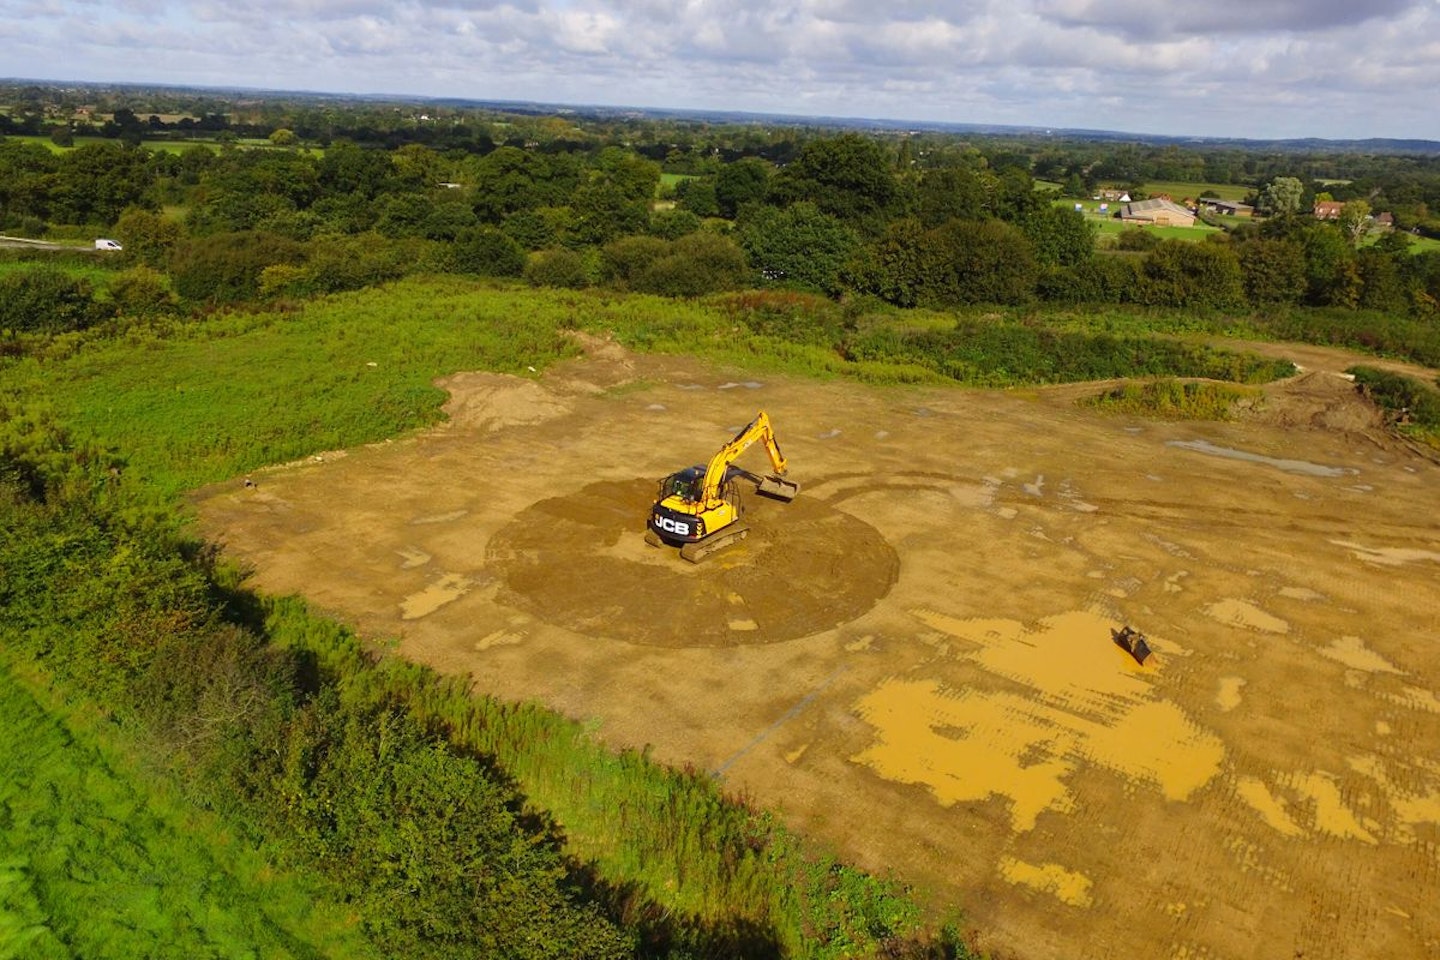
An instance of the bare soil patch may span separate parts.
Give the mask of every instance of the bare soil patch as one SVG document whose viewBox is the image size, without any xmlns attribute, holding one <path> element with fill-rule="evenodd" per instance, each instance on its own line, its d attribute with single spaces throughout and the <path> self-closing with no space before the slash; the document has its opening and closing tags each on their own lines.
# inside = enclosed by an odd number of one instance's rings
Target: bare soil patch
<svg viewBox="0 0 1440 960">
<path fill-rule="evenodd" d="M 718 554 L 702 565 L 676 562 L 677 550 L 652 547 L 634 536 L 634 517 L 645 517 L 656 495 L 656 483 L 609 481 L 539 501 L 494 536 L 488 552 L 503 587 L 496 599 L 543 621 L 579 632 L 602 630 L 613 638 L 639 644 L 675 647 L 732 646 L 790 640 L 850 622 L 870 609 L 894 584 L 899 567 L 895 551 L 873 527 L 814 498 L 783 505 L 757 496 L 747 499 L 747 522 L 752 529 L 741 549 Z M 554 590 L 554 570 L 569 570 L 567 590 Z M 655 600 L 637 609 L 630 598 L 653 596 Z M 833 589 L 836 582 L 850 585 L 844 591 Z"/>
<path fill-rule="evenodd" d="M 1440 631 L 1440 468 L 1384 434 L 1338 373 L 1363 357 L 1298 347 L 1308 376 L 1270 387 L 1252 416 L 1233 423 L 1153 423 L 1077 408 L 1078 387 L 1008 392 L 890 388 L 736 376 L 679 358 L 636 357 L 595 342 L 590 354 L 534 381 L 475 374 L 450 379 L 452 423 L 423 435 L 256 475 L 197 495 L 202 528 L 254 565 L 259 589 L 300 593 L 420 662 L 472 675 L 480 688 L 505 697 L 542 699 L 617 745 L 650 745 L 657 759 L 709 769 L 862 865 L 909 879 L 935 904 L 962 903 L 991 946 L 1022 957 L 1440 957 Z M 757 503 L 750 538 L 698 568 L 642 542 L 646 508 L 661 475 L 706 458 L 760 409 L 768 410 L 803 492 L 793 504 Z M 1146 634 L 1154 654 L 1142 667 L 1112 643 L 1110 631 L 1128 623 Z"/>
</svg>

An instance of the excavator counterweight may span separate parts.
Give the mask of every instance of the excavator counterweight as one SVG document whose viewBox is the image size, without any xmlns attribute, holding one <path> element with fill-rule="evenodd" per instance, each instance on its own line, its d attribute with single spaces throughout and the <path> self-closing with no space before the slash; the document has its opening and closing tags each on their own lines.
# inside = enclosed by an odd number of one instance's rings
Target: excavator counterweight
<svg viewBox="0 0 1440 960">
<path fill-rule="evenodd" d="M 657 499 L 652 509 L 645 540 L 652 545 L 679 544 L 682 558 L 696 563 L 724 547 L 743 539 L 750 532 L 741 519 L 743 511 L 736 480 L 743 479 L 754 483 L 759 494 L 787 502 L 798 496 L 799 484 L 785 478 L 787 463 L 776 440 L 768 416 L 763 411 L 715 454 L 707 464 L 687 467 L 661 480 Z M 733 465 L 734 461 L 755 442 L 762 442 L 769 456 L 773 472 L 763 477 Z"/>
</svg>

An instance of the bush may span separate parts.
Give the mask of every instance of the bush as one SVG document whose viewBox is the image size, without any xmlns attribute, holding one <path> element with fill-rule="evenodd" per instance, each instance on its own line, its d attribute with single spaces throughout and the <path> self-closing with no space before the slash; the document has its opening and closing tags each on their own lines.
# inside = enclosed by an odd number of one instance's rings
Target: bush
<svg viewBox="0 0 1440 960">
<path fill-rule="evenodd" d="M 819 295 L 790 291 L 748 291 L 725 297 L 719 304 L 727 317 L 757 334 L 789 342 L 825 345 L 837 343 L 842 335 L 845 324 L 845 312 L 829 299 Z"/>
<path fill-rule="evenodd" d="M 1159 235 L 1140 227 L 1124 228 L 1116 237 L 1116 249 L 1127 251 L 1148 251 L 1153 249 L 1161 243 Z"/>
<path fill-rule="evenodd" d="M 839 218 L 823 212 L 813 203 L 801 202 L 784 209 L 767 206 L 749 208 L 739 225 L 739 238 L 751 266 L 766 280 L 774 283 L 814 290 L 833 295 L 840 291 L 839 278 L 842 268 L 861 243 L 855 232 Z"/>
<path fill-rule="evenodd" d="M 1304 250 L 1299 244 L 1289 240 L 1257 238 L 1242 242 L 1237 248 L 1242 274 L 1243 285 L 1249 302 L 1257 306 L 1276 303 L 1297 304 L 1303 299 L 1307 287 Z"/>
<path fill-rule="evenodd" d="M 1245 298 L 1240 262 L 1234 250 L 1227 245 L 1212 243 L 1193 243 L 1177 240 L 1163 240 L 1145 257 L 1141 270 L 1141 282 L 1137 290 L 1138 301 L 1147 305 L 1189 308 L 1232 309 L 1244 306 Z"/>
<path fill-rule="evenodd" d="M 690 210 L 678 209 L 652 213 L 650 221 L 650 233 L 667 240 L 674 240 L 702 229 L 702 221 L 700 216 Z"/>
<path fill-rule="evenodd" d="M 480 227 L 463 230 L 450 248 L 448 268 L 453 272 L 481 276 L 494 276 L 513 277 L 522 275 L 526 265 L 525 249 L 514 239 L 499 229 L 492 227 Z"/>
<path fill-rule="evenodd" d="M 540 211 L 522 210 L 508 216 L 501 222 L 500 229 L 526 251 L 535 251 L 547 248 L 554 244 L 559 233 L 557 226 Z"/>
<path fill-rule="evenodd" d="M 1428 432 L 1440 431 L 1440 392 L 1415 378 L 1365 366 L 1355 366 L 1346 371 L 1354 376 L 1358 389 L 1384 410 L 1392 421 L 1401 425 L 1412 425 Z"/>
<path fill-rule="evenodd" d="M 304 260 L 304 249 L 294 241 L 271 233 L 248 232 L 215 234 L 178 245 L 172 263 L 172 278 L 177 292 L 186 300 L 222 304 L 252 300 L 259 294 L 261 273 L 267 267 L 277 264 L 301 264 Z"/>
<path fill-rule="evenodd" d="M 623 290 L 633 288 L 636 280 L 655 262 L 671 252 L 671 244 L 657 237 L 643 236 L 621 237 L 607 244 L 601 249 L 600 260 L 603 280 Z"/>
<path fill-rule="evenodd" d="M 639 291 L 678 297 L 693 297 L 741 286 L 748 274 L 744 255 L 737 245 L 727 237 L 709 233 L 696 233 L 681 238 L 670 245 L 669 252 L 644 268 L 634 282 L 634 288 Z"/>
<path fill-rule="evenodd" d="M 918 365 L 960 382 L 998 386 L 1025 383 L 1060 383 L 1144 376 L 1209 378 L 1244 383 L 1261 383 L 1295 373 L 1292 363 L 1191 345 L 1160 337 L 1126 337 L 1063 331 L 1008 321 L 961 319 L 953 329 L 899 332 L 884 327 L 850 335 L 841 347 L 846 359 Z"/>
<path fill-rule="evenodd" d="M 1172 420 L 1229 420 L 1236 402 L 1257 398 L 1259 391 L 1222 384 L 1203 382 L 1184 382 L 1168 378 L 1134 383 L 1127 383 L 1093 397 L 1085 398 L 1081 403 L 1114 412 Z"/>
<path fill-rule="evenodd" d="M 531 255 L 523 271 L 524 278 L 533 286 L 581 289 L 591 285 L 591 272 L 585 256 L 575 251 L 563 248 L 556 248 L 537 252 Z"/>
<path fill-rule="evenodd" d="M 1041 299 L 1049 302 L 1111 304 L 1127 303 L 1133 300 L 1140 281 L 1139 260 L 1129 255 L 1097 255 L 1089 260 L 1071 267 L 1051 268 L 1042 273 L 1037 283 L 1037 293 Z"/>
<path fill-rule="evenodd" d="M 925 233 L 920 251 L 922 278 L 918 299 L 919 304 L 942 307 L 969 304 L 1016 304 L 1033 299 L 1038 271 L 1030 242 L 1016 226 L 997 220 L 973 221 L 955 220 Z"/>
<path fill-rule="evenodd" d="M 140 265 L 118 274 L 109 284 L 108 291 L 118 313 L 125 317 L 148 319 L 174 311 L 177 300 L 164 275 L 148 266 Z"/>
<path fill-rule="evenodd" d="M 24 332 L 57 333 L 84 329 L 104 318 L 109 311 L 93 299 L 91 284 L 52 266 L 39 266 L 6 274 L 0 277 L 0 329 Z"/>
<path fill-rule="evenodd" d="M 114 227 L 114 235 L 124 248 L 123 252 L 126 259 L 157 269 L 163 269 L 169 261 L 181 234 L 180 224 L 159 214 L 140 207 L 132 206 L 123 211 Z"/>
</svg>

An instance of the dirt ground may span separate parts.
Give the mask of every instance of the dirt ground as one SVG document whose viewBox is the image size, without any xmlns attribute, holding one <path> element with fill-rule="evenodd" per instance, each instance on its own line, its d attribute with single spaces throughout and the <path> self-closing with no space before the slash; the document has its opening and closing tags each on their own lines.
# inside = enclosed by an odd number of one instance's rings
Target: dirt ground
<svg viewBox="0 0 1440 960">
<path fill-rule="evenodd" d="M 689 360 L 634 356 L 595 342 L 588 356 L 533 380 L 472 373 L 449 378 L 451 423 L 416 437 L 323 456 L 204 491 L 196 499 L 203 529 L 255 566 L 258 589 L 301 593 L 374 638 L 398 637 L 401 652 L 507 698 L 534 698 L 591 723 L 609 743 L 651 746 L 657 759 L 705 767 L 861 865 L 911 881 L 934 904 L 961 904 L 989 947 L 1022 958 L 1440 957 L 1440 465 L 1389 437 L 1339 373 L 1357 358 L 1323 348 L 1263 346 L 1304 366 L 1242 423 L 1158 423 L 1100 414 L 1072 402 L 1098 385 L 1010 392 L 895 388 L 732 377 Z M 709 456 L 760 409 L 768 410 L 802 493 L 791 505 L 751 497 L 749 539 L 698 567 L 642 542 L 646 512 L 660 476 Z M 1111 630 L 1129 624 L 1147 635 L 1154 655 L 1141 667 L 1112 642 Z M 758 447 L 739 462 L 764 469 Z"/>
</svg>

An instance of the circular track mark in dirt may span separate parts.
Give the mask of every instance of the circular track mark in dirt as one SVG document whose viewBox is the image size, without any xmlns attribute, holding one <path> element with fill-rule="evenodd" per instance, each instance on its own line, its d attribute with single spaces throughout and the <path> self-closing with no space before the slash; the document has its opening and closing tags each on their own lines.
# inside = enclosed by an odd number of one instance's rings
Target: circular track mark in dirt
<svg viewBox="0 0 1440 960">
<path fill-rule="evenodd" d="M 663 647 L 724 647 L 781 642 L 833 628 L 861 616 L 890 591 L 898 576 L 898 556 L 876 529 L 820 500 L 801 495 L 788 505 L 747 492 L 744 502 L 749 536 L 695 565 L 680 558 L 678 549 L 645 544 L 645 525 L 656 490 L 654 480 L 596 482 L 573 494 L 540 500 L 493 536 L 485 552 L 502 585 L 499 600 L 547 622 L 587 635 Z"/>
</svg>

